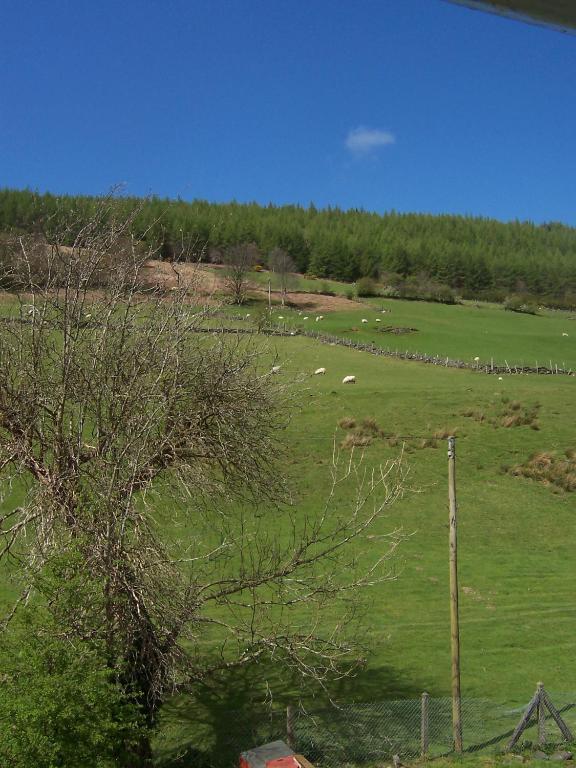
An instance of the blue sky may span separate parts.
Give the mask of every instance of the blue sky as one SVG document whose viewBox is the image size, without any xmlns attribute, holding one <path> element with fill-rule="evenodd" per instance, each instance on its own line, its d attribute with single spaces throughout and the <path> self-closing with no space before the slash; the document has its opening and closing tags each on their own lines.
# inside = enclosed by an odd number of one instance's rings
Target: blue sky
<svg viewBox="0 0 576 768">
<path fill-rule="evenodd" d="M 360 207 L 379 212 L 389 210 L 482 215 L 503 219 L 559 220 L 576 225 L 576 37 L 473 11 L 438 0 L 90 0 L 3 0 L 0 9 L 0 185 L 65 193 L 102 193 L 121 181 L 128 193 L 226 201 L 230 200 Z"/>
</svg>

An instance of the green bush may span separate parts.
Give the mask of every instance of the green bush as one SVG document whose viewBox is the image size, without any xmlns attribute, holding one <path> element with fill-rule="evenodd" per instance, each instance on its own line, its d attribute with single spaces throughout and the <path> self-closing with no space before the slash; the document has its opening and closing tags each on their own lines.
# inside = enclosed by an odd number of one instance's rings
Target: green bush
<svg viewBox="0 0 576 768">
<path fill-rule="evenodd" d="M 0 765 L 15 768 L 111 768 L 126 764 L 129 749 L 144 731 L 136 705 L 129 701 L 113 679 L 104 661 L 102 650 L 88 642 L 60 639 L 50 617 L 36 607 L 24 610 L 23 616 L 10 623 L 0 639 Z"/>
<path fill-rule="evenodd" d="M 508 297 L 507 297 L 504 303 L 504 309 L 507 311 L 511 311 L 515 312 L 535 315 L 538 311 L 538 306 L 525 297 L 518 295 L 513 295 Z"/>
<path fill-rule="evenodd" d="M 333 296 L 337 294 L 332 290 L 329 283 L 324 280 L 320 285 L 320 286 L 315 292 L 322 295 Z"/>
<path fill-rule="evenodd" d="M 378 288 L 376 283 L 373 278 L 367 276 L 358 279 L 356 288 L 358 297 L 371 297 L 378 296 L 379 294 Z"/>
</svg>

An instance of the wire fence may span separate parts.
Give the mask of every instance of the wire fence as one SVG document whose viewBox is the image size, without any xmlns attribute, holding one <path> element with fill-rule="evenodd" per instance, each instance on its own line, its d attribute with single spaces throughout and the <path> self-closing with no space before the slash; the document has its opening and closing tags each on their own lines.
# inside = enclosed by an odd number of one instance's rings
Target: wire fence
<svg viewBox="0 0 576 768">
<path fill-rule="evenodd" d="M 432 758 L 450 754 L 453 750 L 452 703 L 451 698 L 436 698 L 425 695 L 419 699 L 389 700 L 310 710 L 289 706 L 287 712 L 275 712 L 242 725 L 242 715 L 234 714 L 235 727 L 230 728 L 220 746 L 220 757 L 202 764 L 222 768 L 238 764 L 238 754 L 270 741 L 283 740 L 298 754 L 302 754 L 318 768 L 377 768 L 392 761 L 395 754 L 406 761 L 421 756 Z M 516 728 L 528 711 L 529 703 L 518 706 L 498 704 L 491 700 L 464 698 L 462 702 L 462 727 L 465 753 L 496 754 L 507 750 Z M 517 743 L 516 748 L 549 748 L 566 742 L 550 712 L 540 714 L 534 709 Z M 576 693 L 547 693 L 571 732 L 576 734 Z"/>
</svg>

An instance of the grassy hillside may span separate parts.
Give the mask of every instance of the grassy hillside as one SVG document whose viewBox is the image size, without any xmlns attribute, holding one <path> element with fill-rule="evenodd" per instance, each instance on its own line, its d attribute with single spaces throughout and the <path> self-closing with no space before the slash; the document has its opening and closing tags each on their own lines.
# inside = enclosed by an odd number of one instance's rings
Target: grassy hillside
<svg viewBox="0 0 576 768">
<path fill-rule="evenodd" d="M 408 351 L 453 358 L 472 363 L 477 356 L 483 362 L 516 365 L 545 366 L 553 365 L 576 369 L 576 313 L 542 310 L 535 316 L 505 311 L 500 305 L 495 304 L 467 302 L 461 305 L 447 305 L 414 301 L 371 299 L 358 304 L 358 309 L 342 311 L 319 311 L 313 307 L 297 309 L 274 307 L 271 316 L 272 324 L 278 328 L 311 330 L 340 336 L 362 342 L 374 343 L 382 348 L 399 351 Z M 236 315 L 248 328 L 260 315 L 251 306 L 243 308 L 226 308 L 226 316 Z M 397 328 L 407 332 L 396 333 Z M 315 320 L 322 313 L 322 320 Z"/>
<path fill-rule="evenodd" d="M 395 457 L 403 445 L 410 470 L 408 489 L 381 526 L 380 534 L 401 526 L 407 535 L 395 559 L 395 581 L 373 587 L 362 599 L 365 615 L 365 639 L 370 647 L 367 668 L 352 682 L 335 690 L 343 701 L 369 701 L 417 696 L 424 689 L 437 696 L 450 693 L 446 440 L 425 441 L 430 435 L 457 432 L 463 696 L 521 705 L 530 698 L 537 680 L 544 680 L 550 690 L 576 690 L 576 679 L 568 662 L 576 626 L 576 613 L 571 586 L 576 575 L 572 535 L 576 496 L 503 471 L 538 451 L 562 451 L 576 446 L 572 423 L 575 379 L 571 377 L 494 376 L 386 359 L 297 337 L 273 339 L 273 351 L 285 377 L 307 377 L 301 388 L 302 408 L 296 411 L 286 437 L 290 454 L 286 469 L 297 491 L 297 503 L 302 513 L 319 511 L 329 488 L 329 467 L 335 440 L 338 446 L 348 433 L 337 425 L 343 417 L 372 418 L 385 432 L 406 436 L 395 445 L 378 438 L 364 449 L 367 466 Z M 166 721 L 161 753 L 189 739 L 192 726 L 212 745 L 217 719 L 248 711 L 251 696 L 264 693 L 267 670 L 255 679 L 234 676 L 217 704 L 181 699 Z M 527 426 L 507 427 L 490 424 L 507 407 L 504 399 L 528 409 L 539 403 L 538 431 Z M 302 696 L 312 708 L 309 688 L 275 683 L 272 670 L 272 696 L 277 707 Z M 358 379 L 356 385 L 341 385 L 343 375 L 353 373 Z M 462 414 L 480 410 L 486 417 L 483 423 Z M 307 376 L 321 365 L 327 368 L 326 376 Z M 368 548 L 378 546 L 378 538 L 364 542 Z M 517 348 L 520 357 L 529 355 L 529 348 Z M 478 338 L 469 339 L 477 349 Z"/>
<path fill-rule="evenodd" d="M 446 434 L 457 433 L 463 695 L 488 698 L 504 703 L 526 703 L 539 679 L 551 690 L 576 690 L 576 679 L 569 661 L 576 627 L 576 606 L 571 595 L 576 572 L 573 537 L 576 495 L 506 472 L 507 467 L 525 462 L 533 452 L 561 454 L 576 447 L 573 425 L 575 376 L 490 376 L 471 370 L 457 370 L 385 358 L 296 336 L 268 338 L 270 359 L 281 365 L 280 377 L 293 381 L 299 402 L 285 436 L 287 451 L 285 472 L 292 484 L 298 510 L 313 515 L 321 508 L 330 487 L 329 469 L 335 442 L 338 447 L 351 431 L 338 426 L 342 418 L 371 419 L 392 440 L 376 437 L 363 449 L 368 468 L 397 456 L 402 449 L 410 472 L 404 497 L 391 509 L 376 535 L 401 527 L 406 535 L 394 561 L 394 581 L 374 586 L 360 598 L 365 615 L 363 636 L 369 648 L 367 667 L 354 681 L 333 691 L 344 701 L 365 701 L 416 696 L 424 689 L 437 696 L 450 692 L 448 587 Z M 516 315 L 490 305 L 447 306 L 410 302 L 373 300 L 354 311 L 326 313 L 317 324 L 313 313 L 274 309 L 273 322 L 281 327 L 308 327 L 401 349 L 416 349 L 426 353 L 515 363 L 552 360 L 576 367 L 573 324 L 567 313 L 543 313 L 539 317 Z M 259 669 L 254 679 L 248 674 L 234 674 L 225 690 L 215 697 L 202 689 L 198 701 L 190 696 L 177 700 L 165 720 L 159 753 L 172 754 L 175 746 L 190 741 L 210 745 L 223 722 L 244 718 L 251 697 L 265 697 L 267 679 L 278 708 L 299 697 L 310 700 L 310 689 L 275 678 L 274 669 Z M 221 310 L 230 323 L 251 327 L 261 307 Z M 379 325 L 414 327 L 418 331 L 400 336 L 380 332 Z M 505 426 L 509 414 L 534 414 L 525 426 Z M 381 541 L 375 536 L 361 545 L 374 553 Z M 355 374 L 356 385 L 344 386 L 341 382 L 344 375 Z M 326 376 L 310 375 L 320 366 L 327 368 Z M 5 599 L 12 588 L 6 578 L 2 587 Z M 10 304 L 2 304 L 1 314 L 11 313 Z"/>
<path fill-rule="evenodd" d="M 557 650 L 571 643 L 576 612 L 570 601 L 570 584 L 574 575 L 569 532 L 576 506 L 572 495 L 553 493 L 548 487 L 502 474 L 502 466 L 524 460 L 533 451 L 571 449 L 576 444 L 571 423 L 574 379 L 558 377 L 492 377 L 377 358 L 345 349 L 321 347 L 310 340 L 290 339 L 277 342 L 278 357 L 284 364 L 284 375 L 308 372 L 323 364 L 328 368 L 327 376 L 310 379 L 307 407 L 295 417 L 288 434 L 303 510 L 318 507 L 327 490 L 326 465 L 330 458 L 334 436 L 340 441 L 346 433 L 336 425 L 341 417 L 372 418 L 387 432 L 426 437 L 439 430 L 457 431 L 458 442 L 464 685 L 469 696 L 495 691 L 500 698 L 523 698 L 539 676 L 551 687 L 574 686 Z M 373 670 L 391 664 L 401 679 L 416 681 L 435 694 L 448 691 L 446 450 L 442 442 L 438 448 L 420 448 L 418 440 L 408 440 L 412 488 L 390 513 L 389 527 L 401 525 L 410 536 L 401 549 L 397 583 L 375 588 L 370 600 L 369 635 L 374 645 Z M 504 396 L 528 405 L 541 403 L 540 430 L 486 426 L 462 415 L 471 408 L 497 409 Z M 367 461 L 378 462 L 398 452 L 377 439 L 366 450 Z M 357 385 L 345 387 L 339 381 L 347 372 L 357 375 Z M 543 619 L 554 621 L 554 641 L 551 637 Z M 529 631 L 529 648 L 524 640 Z"/>
</svg>

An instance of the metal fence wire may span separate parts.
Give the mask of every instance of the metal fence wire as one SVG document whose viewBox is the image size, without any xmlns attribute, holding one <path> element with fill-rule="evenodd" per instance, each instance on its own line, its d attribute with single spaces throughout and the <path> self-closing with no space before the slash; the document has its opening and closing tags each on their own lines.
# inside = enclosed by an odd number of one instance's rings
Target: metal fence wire
<svg viewBox="0 0 576 768">
<path fill-rule="evenodd" d="M 287 741 L 295 752 L 304 756 L 318 768 L 380 768 L 391 763 L 395 754 L 406 761 L 422 755 L 432 758 L 450 754 L 453 750 L 452 703 L 451 698 L 435 698 L 427 695 L 421 698 L 392 700 L 308 709 L 295 706 L 258 715 L 256 711 L 227 713 L 212 748 L 205 752 L 199 751 L 193 764 L 199 768 L 231 768 L 237 766 L 240 753 L 269 742 L 280 740 Z M 529 702 L 523 705 L 506 705 L 486 699 L 462 698 L 462 723 L 464 752 L 494 754 L 506 751 L 516 728 L 528 711 Z M 548 746 L 562 744 L 564 740 L 556 723 L 548 711 L 539 719 L 536 709 L 528 721 L 516 746 L 537 748 L 544 740 Z M 576 693 L 548 692 L 547 695 L 571 732 L 576 735 Z M 178 762 L 173 765 L 192 765 Z"/>
<path fill-rule="evenodd" d="M 298 710 L 293 713 L 289 727 L 294 749 L 319 766 L 329 768 L 336 768 L 344 763 L 361 766 L 368 766 L 390 760 L 395 755 L 405 758 L 413 758 L 423 754 L 436 757 L 450 753 L 453 748 L 452 717 L 452 699 L 427 697 L 425 707 L 421 699 L 393 700 L 349 705 L 310 712 Z M 505 706 L 490 700 L 464 698 L 462 702 L 462 722 L 464 751 L 492 753 L 504 751 L 528 706 Z M 548 693 L 571 731 L 576 733 L 576 693 Z M 519 741 L 519 747 L 537 745 L 539 740 L 538 717 L 534 712 Z M 561 744 L 563 738 L 551 716 L 546 714 L 546 744 Z"/>
</svg>

